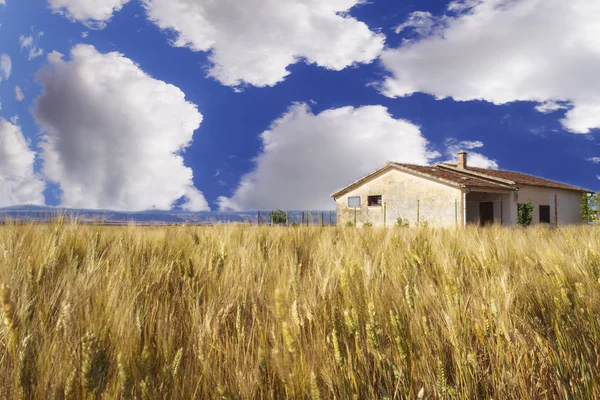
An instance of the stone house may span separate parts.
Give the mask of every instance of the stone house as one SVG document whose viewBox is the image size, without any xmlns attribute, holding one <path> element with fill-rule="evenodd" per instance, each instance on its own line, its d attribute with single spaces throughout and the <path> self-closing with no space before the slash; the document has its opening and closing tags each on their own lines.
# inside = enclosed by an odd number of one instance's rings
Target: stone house
<svg viewBox="0 0 600 400">
<path fill-rule="evenodd" d="M 580 203 L 582 194 L 590 192 L 581 188 L 517 172 L 467 167 L 467 152 L 459 152 L 458 165 L 442 163 L 431 166 L 404 164 L 391 162 L 382 168 L 360 179 L 332 195 L 336 203 L 338 225 L 355 223 L 359 226 L 369 222 L 374 226 L 394 225 L 399 217 L 413 224 L 426 222 L 429 226 L 442 227 L 495 224 L 510 225 L 517 223 L 518 208 L 530 198 L 533 205 L 533 224 L 582 224 Z"/>
</svg>

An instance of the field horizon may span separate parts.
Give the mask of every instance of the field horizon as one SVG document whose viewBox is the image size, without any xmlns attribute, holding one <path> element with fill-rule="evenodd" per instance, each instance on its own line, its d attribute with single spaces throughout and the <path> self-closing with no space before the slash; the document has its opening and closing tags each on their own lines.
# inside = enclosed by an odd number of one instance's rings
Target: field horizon
<svg viewBox="0 0 600 400">
<path fill-rule="evenodd" d="M 274 227 L 242 225 L 203 227 L 115 227 L 83 226 L 56 221 L 46 225 L 0 225 L 0 277 L 3 320 L 0 329 L 0 397 L 9 398 L 82 399 L 118 398 L 229 399 L 410 399 L 491 398 L 548 399 L 595 398 L 600 396 L 600 321 L 600 230 L 595 227 L 565 227 L 433 229 L 423 228 Z"/>
</svg>

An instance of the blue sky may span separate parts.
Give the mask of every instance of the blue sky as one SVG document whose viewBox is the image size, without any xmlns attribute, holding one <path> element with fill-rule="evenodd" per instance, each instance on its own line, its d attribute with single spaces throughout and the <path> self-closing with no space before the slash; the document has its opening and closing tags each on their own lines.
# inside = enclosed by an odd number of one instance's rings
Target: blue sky
<svg viewBox="0 0 600 400">
<path fill-rule="evenodd" d="M 0 207 L 26 203 L 129 210 L 180 207 L 191 210 L 297 208 L 332 209 L 331 193 L 389 161 L 431 163 L 450 160 L 458 149 L 467 149 L 476 165 L 525 172 L 595 190 L 600 188 L 600 144 L 597 137 L 600 126 L 600 33 L 595 22 L 600 19 L 600 7 L 592 0 L 519 0 L 404 1 L 378 0 L 363 4 L 357 0 L 225 0 L 215 5 L 205 0 L 7 0 L 0 7 L 0 53 L 3 57 L 0 87 Z M 20 102 L 14 92 L 18 85 L 24 97 Z"/>
</svg>

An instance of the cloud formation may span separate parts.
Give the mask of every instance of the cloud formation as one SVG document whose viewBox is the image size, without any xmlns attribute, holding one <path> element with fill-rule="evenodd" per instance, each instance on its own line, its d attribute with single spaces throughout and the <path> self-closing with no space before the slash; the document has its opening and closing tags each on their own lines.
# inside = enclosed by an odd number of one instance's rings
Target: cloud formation
<svg viewBox="0 0 600 400">
<path fill-rule="evenodd" d="M 395 119 L 384 106 L 345 107 L 327 110 L 315 115 L 307 104 L 295 104 L 281 117 L 272 123 L 269 129 L 262 134 L 263 149 L 255 161 L 256 165 L 253 171 L 243 177 L 239 186 L 231 198 L 220 197 L 219 202 L 221 210 L 240 210 L 284 208 L 291 209 L 332 209 L 336 206 L 330 196 L 334 191 L 383 166 L 390 161 L 426 164 L 440 154 L 428 150 L 428 143 L 422 136 L 419 128 L 407 121 Z"/>
<path fill-rule="evenodd" d="M 453 138 L 445 140 L 446 154 L 449 159 L 445 162 L 457 164 L 458 160 L 458 152 L 477 149 L 484 146 L 483 142 L 479 141 L 459 141 Z M 468 151 L 468 166 L 490 169 L 498 169 L 499 166 L 496 160 L 493 160 L 477 152 Z"/>
<path fill-rule="evenodd" d="M 119 11 L 130 0 L 48 0 L 50 8 L 55 12 L 63 15 L 73 21 L 78 21 L 92 29 L 102 29 L 111 18 L 115 12 Z"/>
<path fill-rule="evenodd" d="M 587 160 L 595 164 L 600 164 L 600 157 L 590 157 L 592 158 L 588 158 Z"/>
<path fill-rule="evenodd" d="M 43 36 L 45 32 L 40 32 L 38 33 L 27 36 L 21 35 L 19 40 L 21 51 L 26 50 L 28 53 L 28 60 L 30 61 L 35 58 L 44 54 L 44 49 L 40 48 L 38 42 L 39 38 Z"/>
<path fill-rule="evenodd" d="M 21 131 L 20 127 L 0 117 L 0 207 L 27 204 L 43 205 L 45 203 L 43 193 L 45 186 L 44 182 L 35 174 L 34 169 L 35 153 L 29 149 L 29 146 Z"/>
<path fill-rule="evenodd" d="M 228 86 L 237 86 L 245 83 L 259 87 L 272 86 L 283 80 L 289 73 L 287 67 L 302 60 L 332 70 L 341 70 L 356 63 L 368 63 L 375 59 L 383 48 L 384 36 L 371 31 L 367 25 L 351 17 L 348 13 L 354 7 L 361 4 L 363 0 L 218 0 L 143 0 L 149 18 L 162 29 L 172 30 L 176 35 L 173 45 L 180 47 L 187 47 L 195 51 L 210 51 L 210 60 L 213 64 L 209 70 L 209 75 Z"/>
<path fill-rule="evenodd" d="M 38 77 L 43 87 L 43 93 L 37 100 L 33 115 L 46 133 L 41 143 L 44 172 L 48 178 L 60 184 L 62 191 L 62 205 L 69 207 L 124 210 L 170 209 L 182 196 L 187 198 L 184 208 L 197 211 L 209 209 L 203 195 L 192 185 L 192 169 L 185 167 L 180 152 L 190 145 L 194 131 L 201 125 L 202 117 L 195 105 L 185 100 L 185 95 L 179 88 L 148 76 L 131 60 L 116 52 L 101 54 L 91 45 L 77 45 L 71 51 L 71 61 L 65 61 L 60 53 L 51 53 L 48 57 L 50 66 L 40 72 Z"/>
<path fill-rule="evenodd" d="M 24 100 L 25 96 L 20 86 L 16 86 L 15 89 L 15 97 L 18 102 L 20 102 Z"/>
<path fill-rule="evenodd" d="M 8 80 L 11 74 L 12 68 L 12 61 L 9 55 L 7 54 L 0 54 L 0 82 L 2 82 L 2 80 Z"/>
<path fill-rule="evenodd" d="M 380 58 L 391 75 L 382 83 L 381 92 L 390 97 L 407 96 L 417 92 L 429 93 L 439 98 L 451 97 L 457 101 L 484 100 L 498 104 L 520 101 L 539 102 L 539 112 L 552 112 L 568 107 L 565 118 L 561 121 L 565 129 L 575 133 L 588 133 L 591 129 L 600 128 L 600 57 L 600 2 L 585 0 L 468 0 L 451 2 L 446 15 L 435 17 L 421 13 L 412 15 L 403 27 L 418 28 L 421 34 L 418 38 L 404 41 L 398 48 L 385 50 Z"/>
</svg>

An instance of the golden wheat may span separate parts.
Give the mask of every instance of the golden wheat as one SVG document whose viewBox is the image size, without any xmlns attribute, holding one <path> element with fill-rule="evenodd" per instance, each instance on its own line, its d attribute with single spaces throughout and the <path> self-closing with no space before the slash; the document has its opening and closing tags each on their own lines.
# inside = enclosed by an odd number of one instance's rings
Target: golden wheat
<svg viewBox="0 0 600 400">
<path fill-rule="evenodd" d="M 536 399 L 540 398 L 591 399 L 600 397 L 600 229 L 589 227 L 512 229 L 491 228 L 458 230 L 295 227 L 258 227 L 239 225 L 208 227 L 163 227 L 157 228 L 80 226 L 63 220 L 49 225 L 0 225 L 0 297 L 4 322 L 0 328 L 0 398 L 247 399 L 378 399 L 453 398 Z"/>
</svg>

